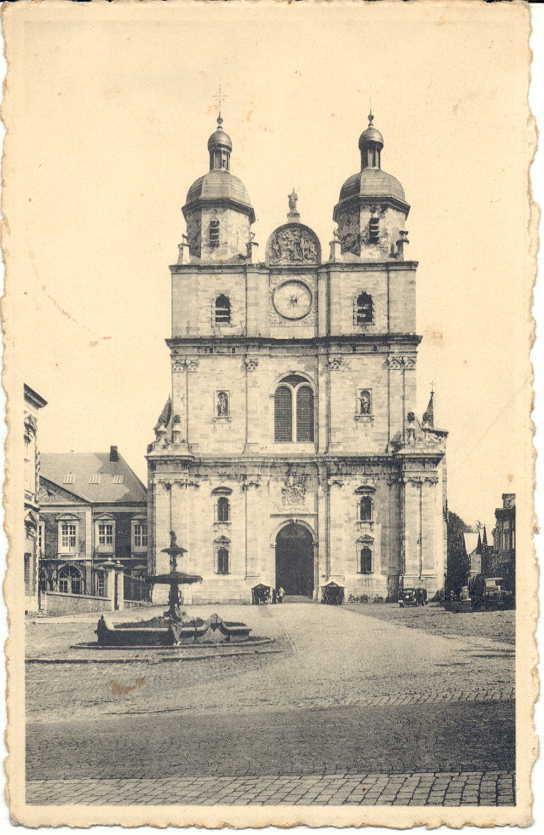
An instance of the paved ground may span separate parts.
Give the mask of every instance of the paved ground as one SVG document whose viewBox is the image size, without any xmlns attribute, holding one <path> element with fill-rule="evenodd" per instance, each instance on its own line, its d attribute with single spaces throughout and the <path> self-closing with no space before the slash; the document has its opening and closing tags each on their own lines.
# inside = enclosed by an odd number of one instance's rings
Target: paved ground
<svg viewBox="0 0 544 835">
<path fill-rule="evenodd" d="M 144 805 L 177 803 L 185 805 L 369 805 L 436 806 L 514 805 L 514 780 L 511 771 L 492 772 L 451 773 L 343 774 L 324 776 L 291 776 L 243 778 L 239 777 L 197 777 L 187 778 L 38 781 L 29 784 L 28 802 L 45 805 L 69 802 L 65 798 L 76 797 L 80 805 L 140 804 Z"/>
<path fill-rule="evenodd" d="M 510 644 L 515 644 L 515 622 L 516 614 L 515 610 L 501 611 L 489 611 L 462 613 L 446 612 L 441 606 L 429 605 L 423 608 L 415 607 L 402 608 L 394 604 L 345 604 L 344 608 L 392 623 L 397 623 L 409 628 L 416 628 L 437 636 L 479 637 Z"/>
<path fill-rule="evenodd" d="M 390 609 L 391 621 L 366 613 L 374 606 L 344 608 L 297 604 L 272 607 L 221 607 L 222 614 L 251 623 L 255 633 L 273 637 L 282 653 L 176 663 L 139 662 L 132 664 L 27 665 L 28 718 L 27 763 L 30 802 L 71 802 L 67 794 L 72 779 L 79 802 L 101 786 L 111 802 L 147 802 L 187 803 L 203 787 L 194 803 L 264 802 L 258 798 L 270 792 L 271 803 L 288 803 L 303 786 L 300 801 L 311 802 L 316 785 L 332 798 L 344 795 L 342 802 L 398 803 L 412 790 L 414 799 L 428 805 L 449 801 L 479 804 L 512 803 L 512 772 L 514 767 L 513 646 L 476 636 L 439 636 L 413 627 L 415 610 Z M 76 642 L 93 640 L 94 617 L 71 622 L 30 624 L 28 650 L 34 658 Z M 466 617 L 437 610 L 435 619 Z M 190 614 L 210 614 L 205 607 L 193 607 Z M 399 612 L 411 621 L 408 629 L 399 618 Z M 327 783 L 342 776 L 344 785 Z M 130 790 L 135 780 L 140 789 Z"/>
</svg>

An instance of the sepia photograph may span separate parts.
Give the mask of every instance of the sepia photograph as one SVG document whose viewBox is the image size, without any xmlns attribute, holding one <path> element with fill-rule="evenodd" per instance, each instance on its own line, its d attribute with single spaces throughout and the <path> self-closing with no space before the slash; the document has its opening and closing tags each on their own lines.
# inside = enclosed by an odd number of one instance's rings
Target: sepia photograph
<svg viewBox="0 0 544 835">
<path fill-rule="evenodd" d="M 3 8 L 6 60 L 4 188 L 6 291 L 3 305 L 8 433 L 6 511 L 9 550 L 6 595 L 10 616 L 8 774 L 12 820 L 26 826 L 107 824 L 208 826 L 527 825 L 531 819 L 531 768 L 537 752 L 533 727 L 535 594 L 531 343 L 536 241 L 528 172 L 536 140 L 528 105 L 530 20 L 526 4 L 411 3 L 67 4 L 53 1 Z"/>
</svg>

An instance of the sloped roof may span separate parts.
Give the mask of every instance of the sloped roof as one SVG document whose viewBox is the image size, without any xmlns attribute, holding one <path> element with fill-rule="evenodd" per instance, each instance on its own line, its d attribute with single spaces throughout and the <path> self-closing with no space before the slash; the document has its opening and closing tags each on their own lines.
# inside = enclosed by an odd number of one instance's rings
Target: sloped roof
<svg viewBox="0 0 544 835">
<path fill-rule="evenodd" d="M 109 452 L 99 453 L 40 453 L 40 473 L 48 480 L 68 491 L 90 502 L 113 503 L 146 502 L 146 488 L 119 453 L 117 461 L 111 461 Z M 74 477 L 69 481 L 65 481 L 68 474 Z"/>
</svg>

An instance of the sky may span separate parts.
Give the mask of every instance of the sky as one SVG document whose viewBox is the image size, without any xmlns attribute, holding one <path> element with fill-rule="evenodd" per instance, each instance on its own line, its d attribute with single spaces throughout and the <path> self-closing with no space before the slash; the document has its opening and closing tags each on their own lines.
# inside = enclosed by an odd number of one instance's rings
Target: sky
<svg viewBox="0 0 544 835">
<path fill-rule="evenodd" d="M 325 253 L 333 231 L 332 211 L 343 181 L 359 168 L 358 136 L 366 126 L 370 101 L 383 138 L 382 167 L 402 181 L 410 205 L 408 258 L 418 260 L 417 319 L 421 342 L 417 370 L 419 412 L 425 409 L 432 380 L 435 388 L 435 425 L 448 430 L 449 507 L 470 523 L 478 518 L 490 528 L 502 493 L 523 491 L 528 477 L 529 311 L 526 66 L 504 12 L 486 6 L 485 27 L 475 15 L 446 18 L 437 6 L 409 11 L 407 7 L 317 9 L 311 16 L 294 7 L 287 17 L 217 4 L 214 19 L 177 8 L 168 18 L 136 13 L 132 23 L 102 19 L 87 6 L 88 17 L 67 9 L 62 21 L 35 14 L 24 30 L 24 48 L 12 60 L 13 125 L 7 140 L 8 291 L 12 297 L 17 361 L 23 379 L 49 401 L 40 414 L 40 444 L 43 451 L 101 451 L 115 443 L 140 477 L 146 481 L 145 449 L 169 391 L 169 357 L 165 342 L 170 326 L 169 264 L 175 263 L 184 225 L 180 210 L 190 184 L 208 169 L 207 139 L 215 126 L 217 88 L 222 85 L 224 126 L 234 141 L 230 170 L 244 181 L 256 211 L 257 258 L 263 258 L 267 237 L 285 219 L 288 192 L 295 186 L 303 221 L 316 230 Z"/>
</svg>

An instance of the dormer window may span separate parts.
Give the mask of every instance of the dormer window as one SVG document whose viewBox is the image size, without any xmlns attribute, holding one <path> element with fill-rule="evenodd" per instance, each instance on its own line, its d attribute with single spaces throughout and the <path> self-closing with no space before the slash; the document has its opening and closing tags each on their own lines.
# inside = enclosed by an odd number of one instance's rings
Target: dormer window
<svg viewBox="0 0 544 835">
<path fill-rule="evenodd" d="M 215 301 L 215 324 L 230 324 L 231 320 L 231 307 L 229 298 L 224 295 L 219 295 Z"/>
<path fill-rule="evenodd" d="M 220 239 L 219 241 L 220 231 L 220 221 L 216 219 L 212 219 L 209 224 L 209 244 L 210 248 L 215 248 L 219 247 Z"/>
</svg>

